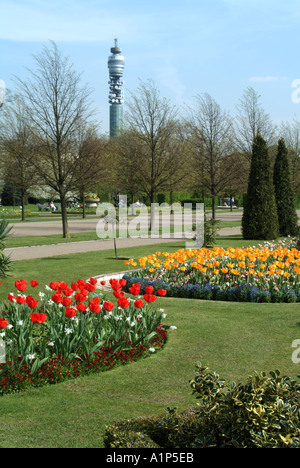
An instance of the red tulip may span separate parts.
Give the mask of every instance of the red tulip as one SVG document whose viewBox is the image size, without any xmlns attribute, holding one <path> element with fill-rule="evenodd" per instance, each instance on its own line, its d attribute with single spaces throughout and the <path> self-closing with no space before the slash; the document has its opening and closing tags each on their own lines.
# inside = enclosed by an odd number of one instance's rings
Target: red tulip
<svg viewBox="0 0 300 468">
<path fill-rule="evenodd" d="M 7 327 L 8 323 L 8 321 L 1 318 L 0 319 L 0 329 L 5 329 Z"/>
<path fill-rule="evenodd" d="M 24 292 L 26 290 L 27 286 L 27 281 L 23 279 L 19 280 L 20 281 L 16 280 L 15 282 L 15 286 L 19 291 Z"/>
<path fill-rule="evenodd" d="M 68 286 L 68 284 L 66 282 L 62 281 L 58 281 L 57 283 L 57 287 L 61 290 L 63 290 L 67 288 Z"/>
<path fill-rule="evenodd" d="M 73 293 L 73 289 L 71 288 L 66 288 L 66 289 L 62 291 L 65 296 L 71 296 Z"/>
<path fill-rule="evenodd" d="M 30 301 L 34 300 L 32 296 L 30 295 L 29 294 L 26 298 L 26 301 L 27 305 Z"/>
<path fill-rule="evenodd" d="M 20 304 L 24 304 L 26 301 L 26 297 L 24 296 L 17 296 L 16 299 L 17 303 Z"/>
<path fill-rule="evenodd" d="M 157 298 L 157 296 L 152 294 L 145 294 L 144 297 L 145 300 L 150 303 L 155 301 Z"/>
<path fill-rule="evenodd" d="M 124 296 L 124 292 L 120 290 L 115 290 L 114 289 L 113 294 L 116 298 L 120 298 Z"/>
<path fill-rule="evenodd" d="M 85 312 L 87 308 L 87 305 L 82 303 L 80 303 L 75 306 L 77 309 L 78 310 L 81 312 Z"/>
<path fill-rule="evenodd" d="M 75 296 L 76 301 L 78 302 L 82 302 L 86 300 L 87 299 L 86 295 L 85 295 L 81 293 L 76 293 Z"/>
<path fill-rule="evenodd" d="M 134 295 L 139 295 L 140 293 L 140 291 L 141 285 L 137 283 L 135 283 L 129 288 L 129 292 Z"/>
<path fill-rule="evenodd" d="M 38 305 L 38 301 L 33 299 L 32 297 L 31 299 L 26 301 L 28 305 L 31 309 L 33 309 Z"/>
<path fill-rule="evenodd" d="M 101 281 L 100 282 L 101 285 L 105 285 L 106 283 L 107 282 L 103 280 Z"/>
<path fill-rule="evenodd" d="M 148 294 L 152 294 L 153 290 L 154 292 L 154 287 L 149 285 L 147 287 L 146 285 L 145 292 Z"/>
<path fill-rule="evenodd" d="M 101 308 L 100 305 L 94 303 L 90 303 L 89 308 L 93 313 L 97 313 L 101 312 Z"/>
<path fill-rule="evenodd" d="M 122 297 L 118 299 L 118 302 L 119 306 L 125 309 L 125 308 L 129 307 L 130 303 L 128 299 L 126 297 Z"/>
<path fill-rule="evenodd" d="M 114 303 L 110 302 L 105 302 L 104 301 L 103 306 L 106 311 L 111 311 L 114 307 Z"/>
<path fill-rule="evenodd" d="M 78 278 L 77 283 L 80 289 L 84 288 L 85 284 L 85 281 L 83 279 L 79 279 Z"/>
<path fill-rule="evenodd" d="M 30 283 L 31 287 L 37 287 L 39 284 L 39 282 L 34 280 L 31 280 Z"/>
<path fill-rule="evenodd" d="M 67 297 L 63 297 L 61 301 L 62 305 L 65 307 L 67 307 L 71 305 L 72 303 L 73 302 L 71 298 Z"/>
<path fill-rule="evenodd" d="M 121 286 L 118 280 L 116 279 L 110 279 L 109 282 L 112 288 L 112 289 L 116 290 L 121 288 Z"/>
<path fill-rule="evenodd" d="M 47 315 L 42 313 L 32 313 L 31 318 L 32 322 L 41 324 L 45 322 L 47 319 Z"/>
<path fill-rule="evenodd" d="M 167 292 L 167 290 L 162 289 L 158 289 L 157 292 L 157 294 L 161 296 L 165 296 Z"/>
<path fill-rule="evenodd" d="M 74 291 L 78 290 L 79 289 L 79 285 L 77 283 L 73 283 L 72 282 L 71 287 L 73 290 Z"/>
<path fill-rule="evenodd" d="M 89 281 L 90 284 L 95 285 L 97 284 L 97 279 L 95 278 L 90 278 Z"/>
<path fill-rule="evenodd" d="M 138 301 L 137 299 L 134 303 L 135 307 L 140 308 L 142 308 L 144 305 L 144 301 L 140 299 Z"/>
<path fill-rule="evenodd" d="M 98 305 L 100 301 L 100 298 L 98 297 L 96 297 L 90 300 L 90 304 L 93 304 Z"/>
<path fill-rule="evenodd" d="M 83 296 L 88 296 L 89 292 L 88 289 L 83 288 L 83 289 L 80 290 L 80 294 L 85 295 Z"/>
<path fill-rule="evenodd" d="M 73 318 L 76 314 L 77 312 L 75 308 L 66 308 L 65 311 L 65 315 L 69 318 Z"/>
<path fill-rule="evenodd" d="M 60 303 L 62 301 L 62 297 L 63 297 L 61 293 L 57 292 L 58 293 L 53 294 L 51 298 L 54 303 Z"/>
</svg>

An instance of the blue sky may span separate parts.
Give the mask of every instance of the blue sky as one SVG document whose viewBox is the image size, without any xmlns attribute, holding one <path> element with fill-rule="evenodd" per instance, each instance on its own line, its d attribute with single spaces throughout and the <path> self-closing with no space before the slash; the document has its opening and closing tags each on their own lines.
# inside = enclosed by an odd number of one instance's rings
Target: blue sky
<svg viewBox="0 0 300 468">
<path fill-rule="evenodd" d="M 24 79 L 28 74 L 27 68 L 35 68 L 33 55 L 41 52 L 43 46 L 53 40 L 74 65 L 75 70 L 83 73 L 82 80 L 94 90 L 92 96 L 103 134 L 108 132 L 108 75 L 107 60 L 116 37 L 125 57 L 125 97 L 136 90 L 139 80 L 153 79 L 163 96 L 182 109 L 193 102 L 197 94 L 207 92 L 226 110 L 235 115 L 238 102 L 247 87 L 251 85 L 261 96 L 262 105 L 276 123 L 300 117 L 300 103 L 291 96 L 300 97 L 300 0 L 154 0 L 148 1 L 138 0 L 0 0 L 0 77 L 10 89 L 14 89 L 13 76 L 18 76 Z"/>
</svg>

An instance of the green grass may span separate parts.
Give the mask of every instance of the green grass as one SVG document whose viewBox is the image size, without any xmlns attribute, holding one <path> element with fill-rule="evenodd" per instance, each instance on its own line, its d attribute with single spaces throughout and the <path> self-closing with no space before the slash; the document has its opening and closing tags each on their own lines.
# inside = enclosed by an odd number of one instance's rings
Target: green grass
<svg viewBox="0 0 300 468">
<path fill-rule="evenodd" d="M 8 293 L 14 288 L 14 283 L 15 279 L 25 279 L 28 281 L 35 279 L 39 281 L 42 288 L 51 281 L 63 280 L 69 283 L 79 278 L 88 279 L 89 277 L 126 270 L 124 264 L 124 260 L 132 257 L 136 258 L 154 252 L 159 248 L 163 249 L 170 252 L 175 251 L 179 248 L 184 247 L 185 242 L 172 242 L 156 246 L 143 246 L 139 247 L 118 249 L 118 259 L 116 259 L 113 250 L 107 250 L 92 252 L 56 256 L 38 259 L 18 261 L 13 262 L 13 269 L 9 278 L 3 279 L 0 288 L 0 299 L 4 299 Z"/>
<path fill-rule="evenodd" d="M 240 381 L 256 371 L 279 369 L 284 373 L 296 377 L 299 368 L 291 361 L 291 342 L 299 336 L 299 314 L 297 305 L 289 304 L 284 305 L 216 303 L 202 301 L 161 298 L 158 305 L 164 307 L 167 314 L 166 323 L 177 326 L 177 330 L 169 331 L 169 339 L 165 348 L 151 357 L 111 371 L 39 389 L 33 389 L 23 394 L 13 394 L 1 398 L 0 448 L 91 448 L 103 447 L 102 435 L 105 426 L 119 419 L 164 413 L 165 407 L 177 407 L 181 410 L 197 403 L 191 392 L 188 381 L 194 377 L 194 367 L 198 360 L 204 363 L 228 380 Z"/>
<path fill-rule="evenodd" d="M 255 372 L 279 369 L 281 373 L 296 377 L 299 373 L 299 367 L 292 362 L 292 342 L 300 337 L 299 304 L 260 304 L 215 302 L 169 298 L 160 298 L 156 305 L 164 308 L 167 315 L 164 323 L 177 326 L 177 330 L 170 331 L 168 342 L 164 349 L 151 357 L 111 371 L 86 377 L 56 385 L 31 390 L 23 394 L 12 394 L 1 398 L 0 427 L 0 448 L 82 448 L 103 447 L 102 435 L 105 426 L 119 419 L 164 413 L 165 407 L 177 407 L 181 410 L 196 403 L 189 386 L 189 380 L 194 378 L 194 366 L 199 360 L 228 380 L 240 381 Z M 44 284 L 61 279 L 70 282 L 80 277 L 85 278 L 103 273 L 124 270 L 123 259 L 115 260 L 113 250 L 15 262 L 13 277 L 3 280 L 0 288 L 2 300 L 13 289 L 14 279 L 38 279 L 43 289 Z M 184 246 L 184 243 L 173 243 L 147 247 L 119 249 L 119 258 L 139 257 L 157 250 L 170 252 Z M 236 247 L 242 239 L 226 238 L 219 242 Z"/>
<path fill-rule="evenodd" d="M 236 248 L 245 248 L 254 246 L 261 245 L 265 242 L 261 240 L 247 240 L 243 239 L 242 235 L 231 235 L 229 236 L 217 236 L 216 238 L 216 242 L 215 246 L 217 246 L 225 248 L 231 247 Z M 282 239 L 280 238 L 281 239 L 276 239 L 278 240 Z"/>
<path fill-rule="evenodd" d="M 124 263 L 124 259 L 133 258 L 137 259 L 142 256 L 149 254 L 154 253 L 158 250 L 173 252 L 180 248 L 185 248 L 185 241 L 176 242 L 131 248 L 117 248 L 118 259 L 116 259 L 113 250 L 107 250 L 92 252 L 55 256 L 51 257 L 13 262 L 13 270 L 10 277 L 2 280 L 2 284 L 0 287 L 0 300 L 5 298 L 8 292 L 13 291 L 15 279 L 25 279 L 29 281 L 33 279 L 39 280 L 40 284 L 42 288 L 51 281 L 56 281 L 62 279 L 70 283 L 80 277 L 85 279 L 94 276 L 126 270 Z M 216 245 L 226 248 L 230 246 L 239 247 L 258 244 L 261 241 L 244 241 L 241 236 L 230 236 L 226 237 L 218 237 Z M 78 234 L 78 238 L 74 233 L 75 238 L 83 240 L 84 236 L 87 241 L 89 237 L 84 235 L 89 233 Z M 54 236 L 45 236 L 45 242 L 51 243 Z"/>
<path fill-rule="evenodd" d="M 92 232 L 72 233 L 69 239 L 63 238 L 61 234 L 54 235 L 34 236 L 15 237 L 11 237 L 7 238 L 6 243 L 6 247 L 9 248 L 23 247 L 28 246 L 49 245 L 63 243 L 97 240 L 99 239 L 95 231 Z"/>
<path fill-rule="evenodd" d="M 220 221 L 219 226 L 222 228 L 227 228 L 240 227 L 241 225 L 241 220 L 236 220 L 238 221 Z"/>
</svg>

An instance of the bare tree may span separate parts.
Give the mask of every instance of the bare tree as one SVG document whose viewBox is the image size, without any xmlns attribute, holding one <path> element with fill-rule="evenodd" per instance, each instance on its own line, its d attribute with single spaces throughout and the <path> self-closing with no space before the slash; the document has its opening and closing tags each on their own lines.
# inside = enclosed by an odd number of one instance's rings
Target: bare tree
<svg viewBox="0 0 300 468">
<path fill-rule="evenodd" d="M 196 107 L 190 110 L 190 114 L 188 123 L 190 128 L 190 142 L 193 148 L 194 156 L 194 172 L 201 181 L 202 187 L 207 190 L 212 200 L 212 216 L 215 220 L 216 212 L 216 201 L 217 197 L 223 189 L 231 176 L 230 168 L 223 164 L 225 159 L 232 151 L 232 125 L 231 120 L 227 112 L 223 111 L 218 103 L 208 94 L 205 93 L 196 97 L 197 103 Z"/>
<path fill-rule="evenodd" d="M 5 106 L 1 121 L 0 135 L 3 158 L 3 169 L 5 181 L 19 190 L 21 195 L 22 216 L 22 220 L 25 221 L 25 197 L 29 188 L 33 186 L 37 181 L 37 177 L 33 162 L 34 158 L 33 151 L 33 132 L 28 115 L 28 111 L 20 96 L 15 96 L 10 103 Z"/>
<path fill-rule="evenodd" d="M 229 194 L 230 204 L 230 208 L 233 212 L 233 204 L 232 200 L 236 193 L 246 193 L 247 191 L 249 177 L 250 167 L 250 161 L 238 152 L 233 152 L 233 153 L 224 158 L 222 171 L 221 171 L 224 175 L 224 186 L 223 188 L 225 193 Z"/>
<path fill-rule="evenodd" d="M 78 154 L 77 162 L 75 167 L 73 180 L 74 186 L 79 192 L 82 201 L 83 209 L 83 218 L 86 218 L 85 201 L 86 192 L 92 190 L 96 191 L 99 184 L 100 179 L 103 174 L 104 169 L 103 158 L 107 144 L 99 137 L 95 128 L 93 127 L 86 127 L 83 123 L 77 134 Z"/>
<path fill-rule="evenodd" d="M 89 99 L 91 92 L 86 86 L 81 87 L 81 76 L 74 70 L 67 57 L 63 56 L 53 41 L 49 47 L 44 46 L 41 54 L 34 57 L 37 67 L 36 71 L 30 70 L 30 79 L 26 80 L 17 79 L 20 91 L 28 107 L 30 118 L 36 134 L 36 151 L 35 166 L 44 183 L 54 189 L 61 201 L 63 237 L 68 238 L 69 234 L 66 206 L 66 193 L 74 188 L 74 177 L 76 173 L 76 164 L 78 160 L 78 148 L 76 137 L 79 127 L 91 116 Z"/>
<path fill-rule="evenodd" d="M 294 118 L 292 122 L 284 122 L 281 124 L 280 133 L 284 139 L 289 152 L 288 154 L 290 167 L 291 176 L 294 193 L 300 194 L 300 121 Z"/>
<path fill-rule="evenodd" d="M 237 149 L 249 159 L 251 159 L 253 141 L 259 132 L 260 133 L 269 146 L 276 142 L 276 129 L 268 114 L 263 109 L 260 102 L 260 96 L 252 87 L 248 87 L 245 91 L 236 108 L 238 113 L 235 120 L 235 142 Z"/>
<path fill-rule="evenodd" d="M 167 187 L 170 171 L 176 172 L 177 167 L 174 158 L 174 153 L 171 148 L 173 135 L 176 133 L 176 115 L 175 108 L 170 106 L 169 102 L 165 98 L 161 99 L 160 94 L 153 81 L 149 80 L 145 83 L 141 82 L 137 90 L 136 94 L 133 94 L 131 100 L 128 104 L 129 112 L 127 118 L 129 129 L 135 134 L 135 138 L 139 146 L 139 153 L 136 166 L 136 170 L 140 180 L 140 186 L 150 199 L 151 207 L 152 208 L 155 201 L 155 196 L 159 191 Z M 154 213 L 152 209 L 151 214 L 150 231 L 154 226 Z"/>
<path fill-rule="evenodd" d="M 131 203 L 133 213 L 133 206 L 137 193 L 142 191 L 140 177 L 138 168 L 139 164 L 140 155 L 142 152 L 140 140 L 136 138 L 136 133 L 131 130 L 123 132 L 119 137 L 113 141 L 114 148 L 113 149 L 113 156 L 111 159 L 111 174 L 114 180 L 114 184 L 118 191 L 124 191 L 130 195 Z"/>
</svg>

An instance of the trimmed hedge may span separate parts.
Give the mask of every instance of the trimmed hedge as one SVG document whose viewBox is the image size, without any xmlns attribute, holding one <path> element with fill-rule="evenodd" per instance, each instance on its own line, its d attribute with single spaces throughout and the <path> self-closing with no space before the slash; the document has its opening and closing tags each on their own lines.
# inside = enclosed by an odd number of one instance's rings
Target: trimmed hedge
<svg viewBox="0 0 300 468">
<path fill-rule="evenodd" d="M 196 369 L 195 379 L 189 383 L 200 402 L 198 406 L 178 414 L 176 409 L 167 409 L 167 416 L 129 419 L 106 427 L 104 438 L 106 448 L 285 448 L 300 448 L 300 385 L 288 377 L 280 375 L 280 371 L 270 372 L 270 378 L 264 373 L 248 377 L 245 383 L 228 383 L 199 363 Z"/>
</svg>

